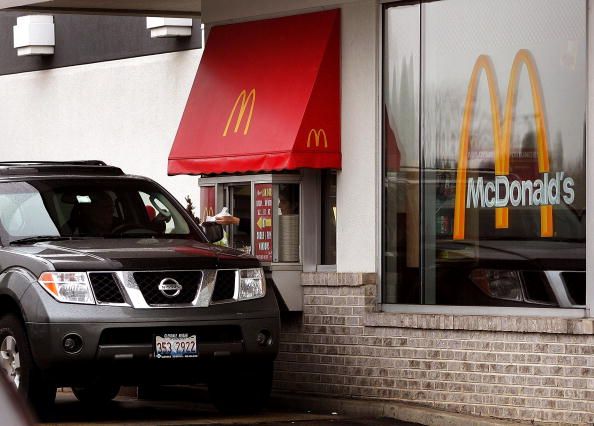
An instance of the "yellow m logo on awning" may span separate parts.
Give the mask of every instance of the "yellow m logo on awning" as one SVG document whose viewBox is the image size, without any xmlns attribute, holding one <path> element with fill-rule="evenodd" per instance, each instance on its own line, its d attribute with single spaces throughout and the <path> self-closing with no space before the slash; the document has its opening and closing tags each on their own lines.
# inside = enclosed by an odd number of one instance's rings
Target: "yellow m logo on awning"
<svg viewBox="0 0 594 426">
<path fill-rule="evenodd" d="M 528 73 L 532 95 L 536 133 L 539 173 L 549 172 L 549 156 L 543 102 L 538 73 L 533 57 L 528 50 L 522 49 L 517 52 L 512 65 L 504 108 L 503 124 L 500 119 L 499 96 L 493 65 L 488 55 L 480 55 L 474 65 L 467 91 L 460 137 L 460 147 L 457 171 L 453 240 L 464 240 L 465 230 L 466 192 L 466 178 L 468 163 L 468 154 L 472 121 L 478 83 L 482 70 L 486 76 L 490 98 L 495 164 L 495 175 L 509 175 L 510 144 L 516 95 L 522 64 L 526 67 Z M 539 207 L 541 215 L 540 228 L 542 237 L 553 237 L 552 205 L 544 205 Z M 508 228 L 509 224 L 508 207 L 503 207 L 496 208 L 495 227 L 501 229 Z"/>
<path fill-rule="evenodd" d="M 326 133 L 325 133 L 324 129 L 321 129 L 317 130 L 312 128 L 309 133 L 308 135 L 307 142 L 307 148 L 311 147 L 312 138 L 314 140 L 315 146 L 315 147 L 319 147 L 321 140 L 323 136 L 324 148 L 328 148 L 328 141 Z"/>
<path fill-rule="evenodd" d="M 230 113 L 223 133 L 223 137 L 227 135 L 229 127 L 239 105 L 239 109 L 233 133 L 237 133 L 248 105 L 250 105 L 249 111 L 244 128 L 243 134 L 247 135 L 250 126 L 255 103 L 256 97 L 256 90 L 252 89 L 248 94 L 245 89 L 240 92 Z"/>
</svg>

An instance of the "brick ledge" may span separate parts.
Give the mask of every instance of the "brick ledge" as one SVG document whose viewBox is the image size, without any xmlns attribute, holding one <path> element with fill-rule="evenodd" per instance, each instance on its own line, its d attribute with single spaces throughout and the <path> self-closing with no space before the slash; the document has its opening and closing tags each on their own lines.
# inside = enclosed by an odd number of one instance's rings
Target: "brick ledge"
<svg viewBox="0 0 594 426">
<path fill-rule="evenodd" d="M 492 331 L 505 332 L 539 333 L 589 335 L 594 334 L 594 319 L 587 319 L 539 317 L 504 316 L 471 315 L 433 314 L 405 313 L 388 313 L 384 312 L 374 313 L 369 312 L 364 315 L 364 326 L 371 327 L 412 328 L 425 329 L 452 330 Z"/>
<path fill-rule="evenodd" d="M 375 273 L 339 272 L 305 272 L 301 274 L 302 282 L 302 286 L 319 286 L 323 287 L 327 286 L 336 287 L 356 287 L 368 285 L 376 285 L 377 281 L 377 276 Z"/>
</svg>

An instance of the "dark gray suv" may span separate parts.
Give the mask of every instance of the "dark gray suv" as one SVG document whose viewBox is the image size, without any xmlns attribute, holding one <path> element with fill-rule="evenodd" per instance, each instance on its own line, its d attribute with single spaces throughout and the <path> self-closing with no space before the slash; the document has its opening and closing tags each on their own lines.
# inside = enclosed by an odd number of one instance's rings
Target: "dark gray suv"
<svg viewBox="0 0 594 426">
<path fill-rule="evenodd" d="M 217 226 L 202 227 L 161 186 L 146 178 L 125 175 L 121 170 L 98 161 L 60 163 L 0 163 L 0 366 L 10 377 L 20 392 L 40 412 L 52 405 L 57 387 L 70 386 L 80 401 L 96 404 L 111 400 L 122 385 L 207 383 L 212 401 L 222 411 L 255 411 L 262 407 L 270 393 L 273 361 L 277 353 L 280 323 L 278 306 L 272 281 L 266 279 L 260 263 L 252 256 L 211 244 L 221 233 Z"/>
</svg>

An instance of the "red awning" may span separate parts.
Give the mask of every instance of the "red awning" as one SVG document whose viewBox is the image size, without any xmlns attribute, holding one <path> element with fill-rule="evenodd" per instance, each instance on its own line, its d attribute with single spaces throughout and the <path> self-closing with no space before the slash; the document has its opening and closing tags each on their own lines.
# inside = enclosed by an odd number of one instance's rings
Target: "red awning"
<svg viewBox="0 0 594 426">
<path fill-rule="evenodd" d="M 212 174 L 287 170 L 301 168 L 341 168 L 340 141 L 340 10 L 333 10 L 316 13 L 214 27 L 210 32 L 204 53 L 169 157 L 168 174 Z"/>
</svg>

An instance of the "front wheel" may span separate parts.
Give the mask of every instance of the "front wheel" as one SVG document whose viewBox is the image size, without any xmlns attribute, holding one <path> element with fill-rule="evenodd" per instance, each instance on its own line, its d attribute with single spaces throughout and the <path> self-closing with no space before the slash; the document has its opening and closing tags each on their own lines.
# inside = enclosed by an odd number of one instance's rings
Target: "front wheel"
<svg viewBox="0 0 594 426">
<path fill-rule="evenodd" d="M 246 361 L 244 362 L 218 362 L 214 365 L 208 381 L 208 391 L 212 402 L 218 410 L 226 414 L 234 414 L 255 413 L 261 411 L 269 399 L 272 387 L 273 369 L 273 361 Z"/>
<path fill-rule="evenodd" d="M 34 363 L 23 323 L 16 315 L 6 314 L 0 318 L 0 367 L 21 394 L 29 403 L 39 416 L 44 417 L 54 403 L 56 394 L 56 386 L 49 382 L 36 367 Z"/>
</svg>

